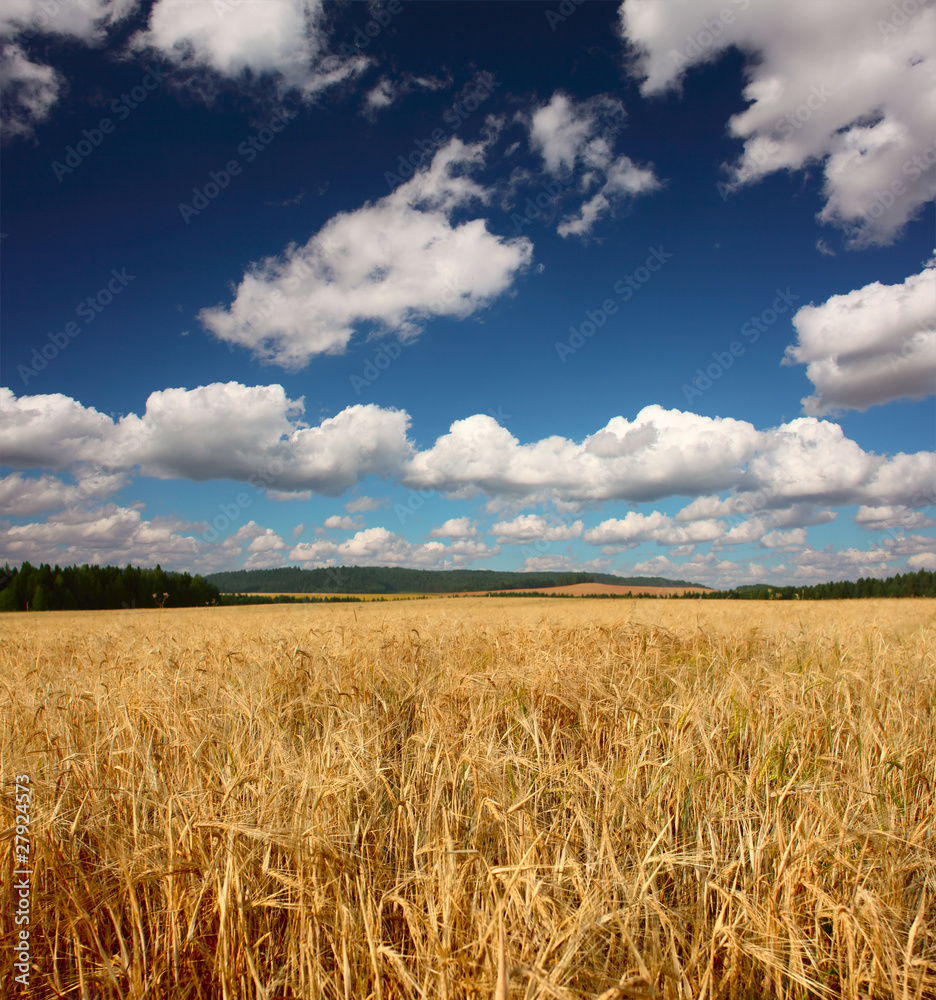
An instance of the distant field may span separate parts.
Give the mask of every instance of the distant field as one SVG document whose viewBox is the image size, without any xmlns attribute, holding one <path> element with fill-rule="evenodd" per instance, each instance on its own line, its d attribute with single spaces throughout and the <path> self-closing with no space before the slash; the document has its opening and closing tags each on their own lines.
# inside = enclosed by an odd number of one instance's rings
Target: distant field
<svg viewBox="0 0 936 1000">
<path fill-rule="evenodd" d="M 597 583 L 583 583 L 563 586 L 534 588 L 537 593 L 548 594 L 582 596 L 609 594 L 619 595 L 634 594 L 650 594 L 654 596 L 680 596 L 686 593 L 704 593 L 711 592 L 711 588 L 699 587 L 664 587 L 620 585 Z M 298 598 L 307 597 L 357 597 L 363 600 L 390 599 L 407 599 L 449 596 L 467 597 L 472 596 L 481 596 L 491 593 L 509 592 L 511 587 L 494 591 L 488 590 L 470 591 L 451 594 L 428 594 L 412 593 L 382 594 L 286 593 L 275 594 L 256 592 L 246 592 L 246 596 L 289 596 Z"/>
<path fill-rule="evenodd" d="M 932 1000 L 936 991 L 936 599 L 764 602 L 439 598 L 415 602 L 5 614 L 0 642 L 0 851 L 5 872 L 16 870 L 14 783 L 29 776 L 31 997 L 313 1000 L 555 1000 L 830 998 Z M 1 995 L 18 996 L 9 977 L 17 896 L 7 877 L 0 888 Z"/>
<path fill-rule="evenodd" d="M 711 592 L 711 588 L 698 587 L 662 587 L 627 585 L 619 585 L 596 583 L 584 583 L 563 586 L 535 588 L 538 593 L 549 594 L 583 596 L 609 594 L 617 595 L 636 594 L 649 594 L 655 596 L 680 596 L 686 593 L 706 593 Z M 456 596 L 477 596 L 489 593 L 492 591 L 475 591 L 462 593 Z M 494 591 L 499 593 L 504 591 Z"/>
<path fill-rule="evenodd" d="M 411 599 L 429 595 L 405 593 L 391 594 L 365 594 L 321 592 L 317 593 L 299 592 L 288 593 L 282 592 L 275 593 L 267 592 L 245 592 L 245 596 L 256 596 L 265 597 L 286 596 L 300 598 L 354 597 L 363 600 L 370 600 Z"/>
</svg>

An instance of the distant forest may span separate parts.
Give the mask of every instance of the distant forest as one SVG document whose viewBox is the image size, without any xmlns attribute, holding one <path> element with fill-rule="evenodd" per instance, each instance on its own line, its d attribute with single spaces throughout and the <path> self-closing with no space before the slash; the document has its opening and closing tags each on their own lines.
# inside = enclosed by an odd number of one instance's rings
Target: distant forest
<svg viewBox="0 0 936 1000">
<path fill-rule="evenodd" d="M 775 587 L 763 584 L 738 587 L 730 591 L 714 591 L 695 596 L 705 599 L 726 599 L 783 600 L 806 599 L 814 600 L 874 597 L 936 597 L 936 572 L 921 570 L 915 573 L 899 574 L 882 580 L 875 578 L 859 578 L 858 582 L 836 581 L 810 586 L 797 586 Z"/>
<path fill-rule="evenodd" d="M 25 561 L 19 569 L 6 566 L 0 572 L 0 611 L 51 610 L 98 610 L 136 607 L 140 608 L 197 606 L 215 603 L 219 597 L 218 588 L 197 575 L 163 571 L 159 565 L 154 569 L 129 566 L 124 568 L 90 565 L 61 567 L 42 564 L 36 567 Z"/>
<path fill-rule="evenodd" d="M 482 570 L 424 570 L 393 567 L 358 567 L 354 566 L 307 570 L 294 567 L 219 572 L 208 575 L 206 579 L 224 593 L 353 593 L 360 594 L 447 593 L 468 591 L 519 589 L 532 590 L 540 588 L 585 583 L 598 583 L 645 587 L 683 587 L 700 585 L 658 577 L 625 577 L 596 573 L 520 572 Z"/>
</svg>

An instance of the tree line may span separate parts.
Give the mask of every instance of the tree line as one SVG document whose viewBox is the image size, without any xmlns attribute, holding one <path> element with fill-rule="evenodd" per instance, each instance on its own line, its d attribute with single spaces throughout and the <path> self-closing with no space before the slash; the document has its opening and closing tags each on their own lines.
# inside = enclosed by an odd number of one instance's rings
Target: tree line
<svg viewBox="0 0 936 1000">
<path fill-rule="evenodd" d="M 154 568 L 124 567 L 89 565 L 59 567 L 42 564 L 36 567 L 25 561 L 19 568 L 4 567 L 0 574 L 0 611 L 97 610 L 124 608 L 138 608 L 199 606 L 218 602 L 219 589 L 201 576 L 165 571 L 158 565 Z"/>
<path fill-rule="evenodd" d="M 791 600 L 800 599 L 815 600 L 875 597 L 936 597 L 936 572 L 921 570 L 915 573 L 898 574 L 885 579 L 871 578 L 859 578 L 857 582 L 847 581 L 835 581 L 809 586 L 794 586 L 776 587 L 764 584 L 742 586 L 728 591 L 711 591 L 696 595 L 687 594 L 683 597 L 701 597 L 705 599 Z"/>
</svg>

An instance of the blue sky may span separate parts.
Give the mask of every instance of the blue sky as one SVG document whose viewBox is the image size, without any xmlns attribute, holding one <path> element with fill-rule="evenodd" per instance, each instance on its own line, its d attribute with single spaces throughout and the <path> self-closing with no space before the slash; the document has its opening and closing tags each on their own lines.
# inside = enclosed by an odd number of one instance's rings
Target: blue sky
<svg viewBox="0 0 936 1000">
<path fill-rule="evenodd" d="M 807 583 L 936 568 L 934 193 L 936 189 L 936 4 L 914 0 L 690 0 L 559 3 L 326 3 L 304 0 L 7 0 L 0 16 L 0 65 L 3 72 L 0 561 L 131 563 L 202 572 L 238 567 L 353 565 L 585 570 L 664 576 L 723 586 L 748 582 Z"/>
</svg>

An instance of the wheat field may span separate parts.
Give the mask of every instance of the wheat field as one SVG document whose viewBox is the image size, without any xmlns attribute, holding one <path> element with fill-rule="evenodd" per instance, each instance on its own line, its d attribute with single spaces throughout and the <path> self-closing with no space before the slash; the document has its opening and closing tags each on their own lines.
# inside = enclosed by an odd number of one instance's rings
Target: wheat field
<svg viewBox="0 0 936 1000">
<path fill-rule="evenodd" d="M 573 601 L 468 598 L 399 603 L 4 615 L 0 642 L 3 891 L 0 931 L 5 995 L 35 998 L 234 998 L 328 1000 L 560 1000 L 638 998 L 934 998 L 936 989 L 936 600 L 873 600 L 833 602 Z M 31 778 L 31 967 L 28 988 L 12 979 L 15 775 Z"/>
</svg>

